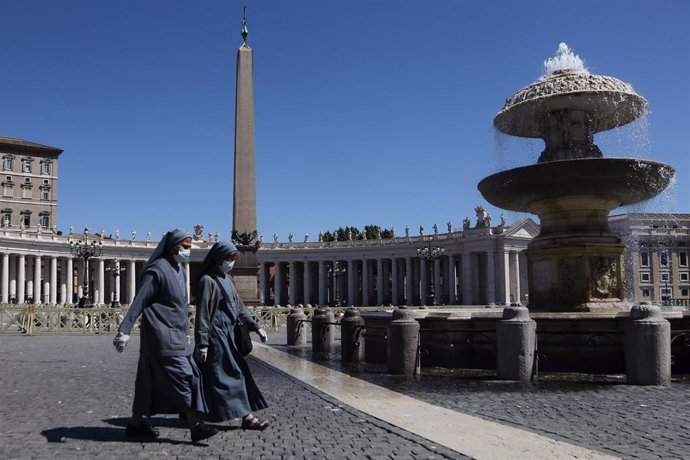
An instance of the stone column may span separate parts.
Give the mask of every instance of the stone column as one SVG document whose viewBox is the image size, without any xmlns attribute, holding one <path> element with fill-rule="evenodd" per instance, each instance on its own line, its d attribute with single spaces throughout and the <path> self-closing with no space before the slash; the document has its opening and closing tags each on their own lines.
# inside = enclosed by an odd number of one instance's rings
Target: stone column
<svg viewBox="0 0 690 460">
<path fill-rule="evenodd" d="M 74 292 L 73 293 L 74 279 L 73 257 L 68 257 L 66 260 L 66 271 L 65 275 L 66 289 L 65 304 L 72 304 Z"/>
<path fill-rule="evenodd" d="M 398 259 L 392 257 L 391 262 L 391 276 L 392 280 L 391 297 L 391 301 L 392 305 L 397 306 L 400 304 L 399 297 L 399 290 L 398 267 Z"/>
<path fill-rule="evenodd" d="M 449 304 L 453 305 L 457 303 L 456 281 L 457 277 L 456 272 L 456 257 L 452 254 L 448 256 L 447 277 L 446 288 L 446 292 Z"/>
<path fill-rule="evenodd" d="M 26 258 L 24 254 L 20 254 L 18 258 L 18 262 L 17 266 L 18 270 L 17 291 L 17 299 L 18 303 L 24 303 L 25 301 L 26 273 L 25 275 L 26 263 Z"/>
<path fill-rule="evenodd" d="M 114 285 L 113 289 L 114 293 L 114 301 L 121 302 L 121 292 L 120 279 L 121 267 L 120 260 L 115 260 L 114 263 L 115 269 L 113 279 Z"/>
<path fill-rule="evenodd" d="M 510 265 L 509 252 L 502 248 L 498 253 L 498 263 L 497 272 L 499 284 L 499 289 L 497 303 L 504 305 L 510 305 L 511 300 L 510 297 L 511 288 L 510 284 Z"/>
<path fill-rule="evenodd" d="M 260 304 L 267 305 L 268 297 L 264 294 L 266 294 L 265 290 L 266 286 L 266 276 L 267 272 L 266 267 L 266 262 L 259 262 L 259 300 Z"/>
<path fill-rule="evenodd" d="M 50 294 L 49 303 L 53 305 L 57 305 L 57 292 L 58 282 L 57 261 L 57 257 L 52 256 L 50 260 Z"/>
<path fill-rule="evenodd" d="M 282 299 L 282 288 L 283 268 L 280 261 L 276 261 L 274 267 L 274 291 L 275 305 L 281 305 Z"/>
<path fill-rule="evenodd" d="M 105 302 L 105 260 L 99 257 L 97 268 L 97 285 L 98 287 L 97 296 L 94 296 L 94 302 L 99 305 L 103 305 Z"/>
<path fill-rule="evenodd" d="M 476 303 L 474 297 L 474 293 L 472 287 L 472 274 L 471 253 L 467 252 L 463 252 L 461 256 L 462 272 L 462 303 L 466 305 L 471 305 Z"/>
<path fill-rule="evenodd" d="M 1 294 L 0 302 L 5 304 L 9 302 L 9 253 L 4 253 L 2 257 L 2 278 L 0 290 Z"/>
<path fill-rule="evenodd" d="M 510 251 L 510 257 L 512 260 L 510 264 L 511 266 L 513 275 L 512 280 L 512 290 L 514 297 L 514 301 L 518 303 L 522 302 L 520 279 L 521 273 L 520 268 L 519 251 Z"/>
<path fill-rule="evenodd" d="M 369 264 L 366 258 L 362 260 L 362 306 L 370 306 L 370 302 L 369 291 L 370 287 L 369 272 Z"/>
<path fill-rule="evenodd" d="M 190 263 L 185 261 L 184 265 L 186 281 L 186 300 L 189 305 L 191 302 L 191 270 Z"/>
<path fill-rule="evenodd" d="M 420 306 L 427 306 L 428 302 L 428 266 L 426 258 L 420 258 L 419 260 L 420 294 Z"/>
<path fill-rule="evenodd" d="M 347 305 L 353 306 L 357 304 L 356 293 L 356 266 L 354 260 L 350 259 L 348 262 L 348 270 L 347 274 L 348 278 L 348 292 Z"/>
<path fill-rule="evenodd" d="M 441 283 L 441 259 L 442 258 L 438 257 L 434 259 L 434 282 L 435 302 L 438 304 L 445 304 L 442 286 Z"/>
<path fill-rule="evenodd" d="M 326 305 L 327 301 L 328 286 L 326 262 L 322 260 L 318 262 L 319 280 L 318 279 L 319 288 L 319 292 L 318 301 L 319 305 Z"/>
<path fill-rule="evenodd" d="M 298 303 L 297 298 L 297 276 L 296 261 L 293 260 L 288 263 L 288 271 L 289 275 L 288 288 L 289 296 L 288 303 L 293 306 Z"/>
<path fill-rule="evenodd" d="M 303 282 L 304 298 L 303 300 L 305 305 L 310 304 L 312 301 L 311 296 L 312 292 L 311 273 L 311 265 L 310 261 L 306 260 L 305 259 L 303 267 Z"/>
<path fill-rule="evenodd" d="M 377 279 L 376 283 L 377 289 L 377 305 L 384 305 L 384 274 L 383 259 L 378 257 L 377 262 Z"/>
<path fill-rule="evenodd" d="M 33 293 L 34 300 L 34 304 L 41 304 L 41 280 L 42 276 L 41 271 L 41 262 L 42 264 L 41 256 L 36 256 L 34 260 L 34 280 L 33 285 L 34 295 Z"/>
<path fill-rule="evenodd" d="M 495 294 L 496 290 L 495 281 L 495 250 L 487 250 L 486 253 L 486 261 L 487 259 L 485 277 L 486 275 L 486 300 L 489 305 L 496 302 Z"/>
<path fill-rule="evenodd" d="M 413 257 L 406 257 L 405 261 L 406 267 L 406 282 L 405 280 L 406 288 L 406 305 L 410 306 L 414 305 L 414 283 L 415 285 L 413 266 Z"/>
<path fill-rule="evenodd" d="M 59 282 L 60 290 L 59 289 L 60 304 L 64 305 L 67 301 L 67 277 L 68 279 L 66 264 L 67 259 L 63 258 L 61 262 L 60 262 L 62 270 L 61 269 L 61 274 Z"/>
<path fill-rule="evenodd" d="M 17 256 L 10 256 L 9 277 L 10 278 L 9 285 L 9 291 L 10 299 L 16 299 L 17 293 Z"/>
<path fill-rule="evenodd" d="M 136 263 L 134 260 L 130 260 L 128 265 L 127 275 L 128 279 L 127 280 L 128 302 L 130 305 L 133 301 L 135 296 L 136 290 Z"/>
</svg>

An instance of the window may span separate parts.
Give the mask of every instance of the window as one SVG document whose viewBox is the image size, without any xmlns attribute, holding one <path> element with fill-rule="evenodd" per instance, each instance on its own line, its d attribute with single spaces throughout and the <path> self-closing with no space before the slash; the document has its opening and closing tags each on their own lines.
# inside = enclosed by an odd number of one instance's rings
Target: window
<svg viewBox="0 0 690 460">
<path fill-rule="evenodd" d="M 30 213 L 23 213 L 21 217 L 21 222 L 24 226 L 25 227 L 30 227 L 31 223 L 31 217 Z"/>
<path fill-rule="evenodd" d="M 645 251 L 640 253 L 640 266 L 645 267 L 649 267 L 649 253 Z"/>
<path fill-rule="evenodd" d="M 668 267 L 669 265 L 669 257 L 668 252 L 664 251 L 659 254 L 660 260 L 660 266 L 663 267 Z"/>
<path fill-rule="evenodd" d="M 682 282 L 686 282 L 690 281 L 690 274 L 686 272 L 682 273 L 680 273 L 680 281 Z"/>
<path fill-rule="evenodd" d="M 641 273 L 641 281 L 644 282 L 650 282 L 650 273 Z"/>
<path fill-rule="evenodd" d="M 49 228 L 50 226 L 50 216 L 46 214 L 40 216 L 40 223 L 41 227 L 45 228 Z"/>
<path fill-rule="evenodd" d="M 8 156 L 3 158 L 3 170 L 9 171 L 13 171 L 14 167 L 14 157 L 10 156 Z"/>
<path fill-rule="evenodd" d="M 688 289 L 682 289 L 681 291 L 681 295 L 684 297 L 688 297 L 689 291 Z"/>
<path fill-rule="evenodd" d="M 22 171 L 25 173 L 32 173 L 32 159 L 24 159 L 22 162 Z"/>
<path fill-rule="evenodd" d="M 682 267 L 687 267 L 688 265 L 688 256 L 687 252 L 683 251 L 678 253 L 679 259 L 679 265 Z"/>
<path fill-rule="evenodd" d="M 642 289 L 642 296 L 645 297 L 649 297 L 650 295 L 650 290 L 648 289 Z"/>
<path fill-rule="evenodd" d="M 2 216 L 2 227 L 9 227 L 11 224 L 11 214 L 9 213 L 3 213 Z"/>
<path fill-rule="evenodd" d="M 14 197 L 14 193 L 13 192 L 14 188 L 13 186 L 9 184 L 5 184 L 3 187 L 3 197 L 9 198 L 13 198 Z"/>
<path fill-rule="evenodd" d="M 41 200 L 45 201 L 49 201 L 50 199 L 50 195 L 48 191 L 42 191 L 41 194 Z"/>
<path fill-rule="evenodd" d="M 22 187 L 22 198 L 27 199 L 31 199 L 32 197 L 32 190 L 30 186 L 28 187 L 24 186 L 26 187 Z"/>
<path fill-rule="evenodd" d="M 43 185 L 45 186 L 49 186 L 49 181 L 48 179 L 44 179 L 43 181 Z"/>
<path fill-rule="evenodd" d="M 662 301 L 669 300 L 672 298 L 671 289 L 669 288 L 661 288 L 661 295 Z"/>
<path fill-rule="evenodd" d="M 660 276 L 661 281 L 664 282 L 668 282 L 670 277 L 669 278 L 669 273 L 661 273 Z"/>
<path fill-rule="evenodd" d="M 52 163 L 48 162 L 41 162 L 41 174 L 48 175 L 50 175 L 52 172 Z"/>
</svg>

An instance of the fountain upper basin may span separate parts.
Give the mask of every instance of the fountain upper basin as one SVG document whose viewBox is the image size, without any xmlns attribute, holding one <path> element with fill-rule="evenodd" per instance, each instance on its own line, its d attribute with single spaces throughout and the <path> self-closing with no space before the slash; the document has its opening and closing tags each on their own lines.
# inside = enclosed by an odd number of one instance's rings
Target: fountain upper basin
<svg viewBox="0 0 690 460">
<path fill-rule="evenodd" d="M 542 200 L 581 195 L 599 196 L 618 199 L 620 206 L 638 203 L 649 199 L 657 195 L 667 187 L 675 174 L 674 168 L 669 165 L 655 161 L 623 158 L 589 158 L 546 162 L 499 172 L 483 179 L 478 185 L 478 190 L 493 205 L 500 208 L 520 212 L 530 212 L 530 203 Z"/>
</svg>

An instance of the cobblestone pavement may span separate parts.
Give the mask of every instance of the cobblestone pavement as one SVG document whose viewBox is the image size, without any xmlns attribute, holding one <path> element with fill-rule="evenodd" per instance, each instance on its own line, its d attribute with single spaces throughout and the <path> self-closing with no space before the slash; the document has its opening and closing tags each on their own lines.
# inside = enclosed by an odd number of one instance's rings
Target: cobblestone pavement
<svg viewBox="0 0 690 460">
<path fill-rule="evenodd" d="M 153 417 L 152 422 L 160 429 L 161 437 L 157 442 L 142 443 L 127 441 L 123 428 L 129 418 L 138 351 L 138 337 L 134 336 L 123 354 L 117 354 L 111 344 L 112 336 L 0 335 L 0 391 L 2 395 L 0 407 L 0 459 L 45 458 L 138 458 L 161 457 L 188 458 L 279 459 L 323 458 L 334 459 L 418 459 L 467 458 L 458 453 L 360 412 L 298 381 L 255 360 L 250 361 L 254 375 L 271 407 L 258 414 L 270 420 L 271 426 L 263 433 L 237 430 L 238 422 L 219 424 L 223 432 L 200 445 L 191 444 L 188 431 L 175 416 Z"/>
<path fill-rule="evenodd" d="M 537 381 L 528 385 L 497 380 L 494 372 L 422 368 L 422 375 L 413 379 L 387 374 L 385 364 L 344 364 L 340 362 L 340 349 L 338 340 L 332 353 L 327 356 L 312 354 L 310 345 L 299 347 L 286 347 L 284 338 L 275 333 L 271 338 L 271 345 L 275 348 L 429 403 L 529 431 L 622 458 L 639 458 L 690 459 L 690 376 L 680 376 L 669 386 L 626 386 L 624 376 L 597 376 L 577 374 L 540 374 Z"/>
</svg>

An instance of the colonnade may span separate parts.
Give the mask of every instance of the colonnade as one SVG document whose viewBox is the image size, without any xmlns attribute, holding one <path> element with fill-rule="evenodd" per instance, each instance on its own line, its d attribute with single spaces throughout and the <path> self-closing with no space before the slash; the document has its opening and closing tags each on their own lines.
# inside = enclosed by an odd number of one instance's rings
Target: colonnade
<svg viewBox="0 0 690 460">
<path fill-rule="evenodd" d="M 322 250 L 320 260 L 312 255 L 304 256 L 304 251 L 288 251 L 281 253 L 273 260 L 260 260 L 259 271 L 260 298 L 266 304 L 342 304 L 358 306 L 381 305 L 441 305 L 506 304 L 523 301 L 526 290 L 526 273 L 523 248 L 498 250 L 492 249 L 443 255 L 431 260 L 417 257 L 416 253 L 402 253 L 387 256 L 371 254 L 367 257 L 355 257 L 344 255 L 334 255 Z"/>
<path fill-rule="evenodd" d="M 84 259 L 61 255 L 26 254 L 5 252 L 0 255 L 0 303 L 69 304 L 76 303 L 83 294 L 83 285 L 85 265 Z M 102 258 L 91 258 L 89 262 L 88 287 L 94 303 L 98 305 L 110 304 L 114 299 L 124 303 L 131 303 L 136 292 L 136 282 L 144 260 L 125 260 Z"/>
</svg>

